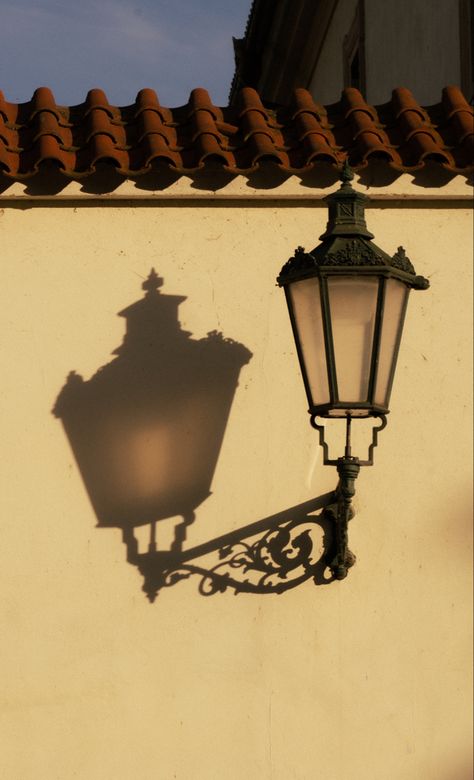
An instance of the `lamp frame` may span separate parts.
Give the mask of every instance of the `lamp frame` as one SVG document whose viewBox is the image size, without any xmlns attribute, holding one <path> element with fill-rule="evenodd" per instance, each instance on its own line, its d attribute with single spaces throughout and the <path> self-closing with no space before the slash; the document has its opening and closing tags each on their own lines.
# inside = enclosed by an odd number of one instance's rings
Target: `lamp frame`
<svg viewBox="0 0 474 780">
<path fill-rule="evenodd" d="M 328 564 L 336 580 L 345 578 L 356 558 L 348 547 L 348 523 L 353 515 L 351 501 L 355 493 L 354 483 L 362 466 L 371 466 L 379 432 L 386 427 L 389 401 L 399 352 L 410 289 L 423 290 L 429 288 L 429 280 L 417 274 L 402 245 L 392 257 L 374 244 L 365 221 L 365 208 L 370 200 L 367 196 L 354 190 L 350 183 L 354 176 L 346 159 L 341 175 L 342 183 L 339 190 L 324 199 L 329 205 L 329 218 L 326 230 L 320 238 L 321 243 L 308 253 L 300 245 L 280 271 L 276 283 L 284 289 L 299 362 L 308 402 L 311 425 L 318 431 L 324 464 L 336 466 L 340 481 L 336 490 L 337 510 L 333 515 L 335 526 L 335 553 Z M 339 396 L 328 279 L 341 278 L 376 278 L 378 282 L 368 376 L 367 395 L 365 401 L 342 400 Z M 291 295 L 291 285 L 307 279 L 318 279 L 329 401 L 322 403 L 314 403 L 295 313 L 296 304 Z M 406 289 L 399 315 L 385 392 L 386 407 L 375 402 L 375 398 L 386 300 L 387 284 L 391 278 L 403 283 Z M 366 461 L 353 456 L 351 449 L 351 419 L 380 418 L 381 424 L 374 427 Z M 317 423 L 317 418 L 339 419 L 346 416 L 346 442 L 343 456 L 336 459 L 330 458 L 323 425 Z"/>
<path fill-rule="evenodd" d="M 342 411 L 349 408 L 367 412 L 356 416 L 367 417 L 389 414 L 389 407 L 375 403 L 375 394 L 388 280 L 393 279 L 405 285 L 406 293 L 398 325 L 398 329 L 386 391 L 386 399 L 390 398 L 406 312 L 409 289 L 423 290 L 429 288 L 429 281 L 421 276 L 417 276 L 414 268 L 403 247 L 399 246 L 397 251 L 392 257 L 372 242 L 374 235 L 368 230 L 365 219 L 365 209 L 370 201 L 369 197 L 354 190 L 351 185 L 354 175 L 346 160 L 341 175 L 342 184 L 339 189 L 325 198 L 329 208 L 329 217 L 326 230 L 320 237 L 321 243 L 308 253 L 299 245 L 292 256 L 283 266 L 277 279 L 277 284 L 284 289 L 300 367 L 309 404 L 309 412 L 311 416 L 332 417 L 331 411 Z M 367 397 L 365 401 L 353 401 L 339 398 L 328 285 L 329 278 L 378 278 L 378 287 Z M 318 280 L 329 394 L 329 401 L 325 403 L 314 403 L 306 368 L 290 290 L 292 283 L 311 279 Z"/>
<path fill-rule="evenodd" d="M 328 279 L 336 277 L 377 277 L 378 285 L 376 309 L 367 398 L 366 402 L 350 402 L 350 407 L 354 409 L 367 410 L 367 414 L 358 417 L 382 416 L 389 413 L 389 408 L 375 403 L 374 398 L 376 387 L 377 372 L 386 296 L 386 280 L 392 278 L 407 283 L 411 282 L 405 275 L 388 270 L 374 272 L 374 268 L 368 266 L 355 269 L 323 267 L 319 268 L 317 274 L 299 276 L 292 281 L 298 281 L 309 278 L 318 278 L 325 347 L 330 402 L 323 404 L 314 404 L 307 374 L 292 303 L 290 297 L 289 287 L 285 283 L 285 293 L 300 367 L 309 405 L 309 412 L 312 416 L 331 417 L 330 410 L 346 410 L 349 402 L 340 401 L 339 397 L 330 310 L 329 309 Z M 402 335 L 408 302 L 408 296 L 406 294 L 401 314 L 387 389 L 387 397 L 390 397 Z"/>
</svg>

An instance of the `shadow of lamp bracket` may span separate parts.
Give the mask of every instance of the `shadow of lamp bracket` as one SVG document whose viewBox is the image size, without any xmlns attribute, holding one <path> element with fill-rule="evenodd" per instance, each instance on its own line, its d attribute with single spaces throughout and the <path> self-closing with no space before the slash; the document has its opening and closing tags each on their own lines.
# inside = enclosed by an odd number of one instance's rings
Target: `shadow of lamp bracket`
<svg viewBox="0 0 474 780">
<path fill-rule="evenodd" d="M 299 585 L 310 578 L 317 584 L 326 584 L 334 579 L 326 574 L 328 562 L 327 554 L 318 551 L 315 531 L 323 531 L 322 549 L 330 550 L 329 533 L 333 511 L 337 513 L 337 497 L 335 493 L 329 493 L 186 550 L 176 550 L 162 551 L 155 549 L 140 553 L 134 534 L 124 530 L 123 539 L 127 548 L 127 561 L 138 568 L 144 578 L 143 589 L 150 601 L 154 601 L 160 590 L 195 575 L 200 578 L 199 591 L 202 595 L 210 595 L 230 589 L 235 593 L 280 594 Z M 313 514 L 322 509 L 321 514 Z"/>
<path fill-rule="evenodd" d="M 153 271 L 143 285 L 145 297 L 119 313 L 128 321 L 126 335 L 113 360 L 86 382 L 73 371 L 59 396 L 53 413 L 62 421 L 101 527 L 121 528 L 129 562 L 138 567 L 145 579 L 144 590 L 152 602 L 161 589 L 196 574 L 201 579 L 199 591 L 207 595 L 233 588 L 234 592 L 281 593 L 311 578 L 318 585 L 345 578 L 356 557 L 348 550 L 348 523 L 353 513 L 351 504 L 360 467 L 372 465 L 378 434 L 385 426 L 409 292 L 428 288 L 428 281 L 417 275 L 402 246 L 392 257 L 375 245 L 365 222 L 365 206 L 370 199 L 352 188 L 353 173 L 345 164 L 340 189 L 327 197 L 329 220 L 321 241 L 310 253 L 299 247 L 281 270 L 276 283 L 284 289 L 313 428 L 318 431 L 326 465 L 335 466 L 340 480 L 335 491 L 187 550 L 183 549 L 187 527 L 194 519 L 196 508 L 209 496 L 212 478 L 241 369 L 252 355 L 244 346 L 213 332 L 198 341 L 180 327 L 176 310 L 185 297 L 161 294 L 162 279 Z M 376 420 L 366 461 L 352 455 L 351 425 L 362 417 Z M 321 419 L 345 419 L 346 433 L 344 456 L 331 460 Z M 156 542 L 156 522 L 173 516 L 181 516 L 170 551 L 158 550 Z M 148 551 L 140 553 L 133 529 L 150 525 Z M 323 554 L 316 554 L 315 531 L 323 531 Z"/>
</svg>

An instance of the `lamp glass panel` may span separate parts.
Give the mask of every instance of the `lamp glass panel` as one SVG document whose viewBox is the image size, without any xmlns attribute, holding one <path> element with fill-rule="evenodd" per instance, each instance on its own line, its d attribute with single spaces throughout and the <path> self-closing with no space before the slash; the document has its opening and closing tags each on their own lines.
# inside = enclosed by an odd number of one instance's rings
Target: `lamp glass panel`
<svg viewBox="0 0 474 780">
<path fill-rule="evenodd" d="M 329 403 L 330 401 L 321 305 L 319 279 L 311 278 L 292 283 L 289 287 L 289 291 L 297 333 L 303 360 L 307 383 L 311 396 L 310 401 L 314 405 Z"/>
<path fill-rule="evenodd" d="M 367 402 L 368 394 L 379 281 L 377 277 L 333 276 L 328 278 L 328 289 L 339 401 L 343 402 L 362 403 Z"/>
<path fill-rule="evenodd" d="M 383 321 L 381 334 L 378 367 L 374 400 L 377 405 L 388 407 L 389 403 L 392 379 L 396 363 L 403 325 L 404 316 L 409 289 L 403 282 L 395 279 L 386 279 L 386 286 Z"/>
</svg>

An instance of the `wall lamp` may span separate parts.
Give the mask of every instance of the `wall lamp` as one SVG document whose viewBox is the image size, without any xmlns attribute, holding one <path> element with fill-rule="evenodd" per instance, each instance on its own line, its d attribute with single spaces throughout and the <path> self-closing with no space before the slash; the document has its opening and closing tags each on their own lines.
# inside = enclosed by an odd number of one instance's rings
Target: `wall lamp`
<svg viewBox="0 0 474 780">
<path fill-rule="evenodd" d="M 326 465 L 336 466 L 338 473 L 337 508 L 333 515 L 335 523 L 335 542 L 329 566 L 335 579 L 344 579 L 356 559 L 348 547 L 347 527 L 352 515 L 351 500 L 355 493 L 354 484 L 361 466 L 373 465 L 373 454 L 378 434 L 385 426 L 409 293 L 411 289 L 423 290 L 429 287 L 429 281 L 416 273 L 402 246 L 392 258 L 372 242 L 373 234 L 368 231 L 365 219 L 365 207 L 370 199 L 352 188 L 353 173 L 346 161 L 341 177 L 342 184 L 339 190 L 325 198 L 329 208 L 329 220 L 320 244 L 309 253 L 299 246 L 281 271 L 276 282 L 284 288 L 299 361 L 309 406 L 311 425 L 318 431 Z M 378 418 L 380 423 L 374 427 L 366 461 L 353 456 L 351 449 L 351 422 L 361 418 Z M 346 442 L 343 456 L 331 460 L 323 426 L 317 419 L 343 418 L 346 422 Z"/>
<path fill-rule="evenodd" d="M 385 427 L 409 290 L 428 288 L 428 281 L 417 275 L 401 246 L 392 258 L 373 243 L 363 213 L 369 198 L 351 188 L 352 172 L 346 164 L 340 189 L 325 199 L 329 206 L 329 222 L 318 246 L 308 254 L 300 247 L 283 267 L 277 281 L 284 288 L 308 401 L 312 424 L 319 433 L 325 464 L 336 466 L 340 480 L 335 491 L 186 549 L 187 527 L 194 521 L 196 509 L 210 496 L 212 480 L 241 368 L 252 356 L 244 346 L 215 332 L 197 340 L 179 326 L 178 307 L 185 297 L 162 293 L 163 280 L 153 270 L 143 285 L 144 297 L 119 313 L 126 319 L 126 337 L 111 361 L 87 380 L 72 371 L 57 400 L 53 412 L 61 419 L 100 526 L 121 529 L 129 563 L 137 567 L 144 578 L 143 589 L 151 602 L 161 590 L 191 576 L 200 577 L 199 591 L 205 596 L 231 589 L 236 593 L 281 593 L 311 578 L 318 585 L 344 578 L 356 559 L 348 549 L 347 526 L 352 514 L 351 501 L 360 466 L 371 465 L 379 431 Z M 362 417 L 376 419 L 366 461 L 351 455 L 351 422 Z M 331 460 L 322 419 L 345 419 L 346 437 L 344 456 Z M 163 544 L 161 521 L 179 519 L 169 550 Z M 323 555 L 318 554 L 314 531 L 323 532 Z M 135 534 L 144 529 L 148 543 L 144 551 Z"/>
</svg>

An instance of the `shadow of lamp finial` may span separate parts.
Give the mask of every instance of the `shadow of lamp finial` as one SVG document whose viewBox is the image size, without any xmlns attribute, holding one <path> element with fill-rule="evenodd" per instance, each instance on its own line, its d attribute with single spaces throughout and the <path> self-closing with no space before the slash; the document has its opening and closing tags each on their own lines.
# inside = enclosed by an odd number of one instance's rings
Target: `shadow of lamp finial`
<svg viewBox="0 0 474 780">
<path fill-rule="evenodd" d="M 143 282 L 142 287 L 147 293 L 152 294 L 157 291 L 163 286 L 164 282 L 163 278 L 158 275 L 153 266 L 146 280 Z"/>
</svg>

